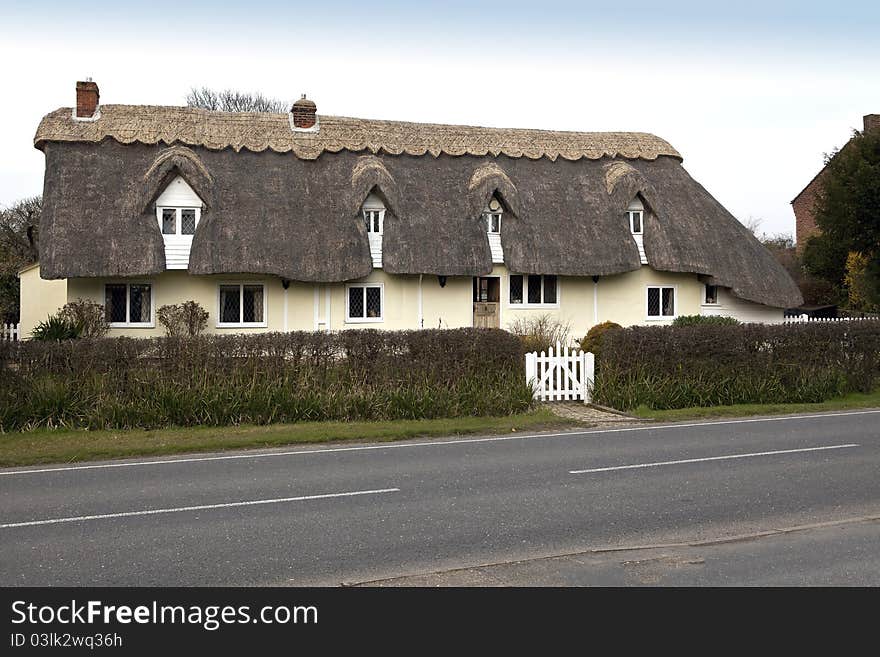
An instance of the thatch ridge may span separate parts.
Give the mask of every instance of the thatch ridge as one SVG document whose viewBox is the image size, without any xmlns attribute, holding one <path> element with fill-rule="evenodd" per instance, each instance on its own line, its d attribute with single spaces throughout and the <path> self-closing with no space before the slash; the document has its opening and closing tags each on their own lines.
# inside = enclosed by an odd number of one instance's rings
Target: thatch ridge
<svg viewBox="0 0 880 657">
<path fill-rule="evenodd" d="M 322 115 L 318 117 L 319 130 L 312 132 L 290 130 L 289 114 L 245 112 L 220 112 L 187 107 L 116 105 L 102 105 L 100 118 L 94 121 L 75 121 L 69 108 L 62 108 L 44 116 L 34 138 L 35 147 L 42 148 L 46 142 L 98 142 L 110 138 L 123 144 L 181 144 L 217 150 L 229 148 L 236 150 L 291 152 L 301 159 L 316 159 L 322 154 L 344 151 L 399 155 L 505 155 L 512 158 L 577 160 L 613 157 L 653 160 L 661 156 L 682 157 L 668 142 L 654 135 L 636 132 L 575 132 L 496 128 L 364 119 Z"/>
</svg>

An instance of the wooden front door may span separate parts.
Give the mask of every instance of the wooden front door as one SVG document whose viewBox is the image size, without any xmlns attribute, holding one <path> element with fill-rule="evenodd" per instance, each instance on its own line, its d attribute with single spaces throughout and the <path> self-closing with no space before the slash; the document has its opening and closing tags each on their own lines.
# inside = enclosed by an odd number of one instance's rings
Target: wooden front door
<svg viewBox="0 0 880 657">
<path fill-rule="evenodd" d="M 479 328 L 500 328 L 500 277 L 475 277 L 473 284 L 473 326 Z"/>
</svg>

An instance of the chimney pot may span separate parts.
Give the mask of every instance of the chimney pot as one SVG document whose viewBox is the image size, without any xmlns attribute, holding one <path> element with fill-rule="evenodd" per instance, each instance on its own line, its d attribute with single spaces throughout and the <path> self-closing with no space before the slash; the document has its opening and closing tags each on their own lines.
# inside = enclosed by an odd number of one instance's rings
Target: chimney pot
<svg viewBox="0 0 880 657">
<path fill-rule="evenodd" d="M 865 132 L 876 130 L 880 130 L 880 114 L 868 114 L 863 117 L 864 127 Z"/>
<path fill-rule="evenodd" d="M 76 81 L 76 116 L 80 118 L 90 118 L 94 116 L 99 103 L 99 89 L 97 84 L 89 78 L 85 81 Z"/>
<path fill-rule="evenodd" d="M 312 101 L 307 99 L 305 94 L 302 94 L 301 98 L 293 103 L 291 110 L 293 118 L 294 128 L 307 129 L 314 127 L 316 123 L 316 104 Z"/>
</svg>

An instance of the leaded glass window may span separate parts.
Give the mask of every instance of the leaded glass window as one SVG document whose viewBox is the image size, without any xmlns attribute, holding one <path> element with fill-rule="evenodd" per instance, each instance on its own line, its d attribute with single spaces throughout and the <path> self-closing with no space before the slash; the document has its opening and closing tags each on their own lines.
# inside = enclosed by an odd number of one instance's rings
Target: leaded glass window
<svg viewBox="0 0 880 657">
<path fill-rule="evenodd" d="M 265 286 L 260 284 L 219 285 L 219 325 L 265 325 Z"/>
<path fill-rule="evenodd" d="M 347 320 L 356 322 L 361 321 L 381 321 L 383 317 L 383 300 L 382 287 L 377 285 L 353 285 L 348 287 Z"/>
<path fill-rule="evenodd" d="M 381 318 L 382 314 L 381 303 L 381 290 L 377 287 L 365 287 L 366 297 L 366 315 L 370 318 Z"/>
<path fill-rule="evenodd" d="M 555 304 L 557 300 L 557 276 L 548 275 L 543 277 L 543 303 L 550 304 Z"/>
<path fill-rule="evenodd" d="M 109 324 L 124 326 L 152 325 L 153 321 L 152 312 L 152 290 L 150 284 L 127 284 L 120 283 L 105 285 L 105 318 Z"/>
<path fill-rule="evenodd" d="M 509 278 L 509 298 L 511 304 L 523 304 L 523 275 L 511 275 Z"/>
<path fill-rule="evenodd" d="M 528 275 L 528 295 L 527 299 L 529 304 L 541 304 L 541 276 L 537 275 Z"/>
<path fill-rule="evenodd" d="M 669 287 L 651 286 L 647 288 L 647 314 L 648 318 L 666 318 L 675 316 L 675 291 L 674 287 Z"/>
<path fill-rule="evenodd" d="M 163 236 L 193 236 L 200 218 L 201 208 L 177 208 L 161 207 L 156 210 Z"/>
<path fill-rule="evenodd" d="M 162 232 L 165 235 L 172 235 L 176 234 L 176 210 L 167 208 L 163 208 L 161 212 Z"/>
<path fill-rule="evenodd" d="M 105 286 L 105 318 L 108 323 L 125 323 L 127 319 L 126 306 L 127 308 L 127 286 L 124 284 L 109 284 Z"/>
<path fill-rule="evenodd" d="M 554 275 L 509 275 L 509 304 L 535 305 L 554 305 L 558 303 L 558 278 Z"/>
<path fill-rule="evenodd" d="M 129 321 L 132 323 L 146 323 L 150 322 L 151 316 L 151 285 L 129 285 Z"/>
<path fill-rule="evenodd" d="M 263 323 L 263 285 L 243 285 L 242 312 L 242 323 Z"/>
<path fill-rule="evenodd" d="M 196 227 L 196 209 L 187 208 L 181 210 L 181 235 L 193 235 Z"/>
<path fill-rule="evenodd" d="M 237 323 L 241 321 L 240 292 L 239 286 L 220 286 L 220 323 Z"/>
</svg>

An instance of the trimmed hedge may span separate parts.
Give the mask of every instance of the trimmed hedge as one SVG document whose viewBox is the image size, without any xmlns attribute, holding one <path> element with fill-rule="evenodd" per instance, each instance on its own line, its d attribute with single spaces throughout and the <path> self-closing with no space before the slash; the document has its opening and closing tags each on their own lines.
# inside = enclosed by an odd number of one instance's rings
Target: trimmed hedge
<svg viewBox="0 0 880 657">
<path fill-rule="evenodd" d="M 725 316 L 696 315 L 682 315 L 675 318 L 672 323 L 672 326 L 712 325 L 737 325 L 741 323 L 733 317 Z"/>
<path fill-rule="evenodd" d="M 633 327 L 606 333 L 596 373 L 595 398 L 598 403 L 621 409 L 631 409 L 641 406 L 664 409 L 749 403 L 791 403 L 818 402 L 855 391 L 870 392 L 880 383 L 880 320 L 832 323 L 777 325 L 748 324 L 727 326 Z"/>
<path fill-rule="evenodd" d="M 523 352 L 518 338 L 500 330 L 457 329 L 391 332 L 368 330 L 322 333 L 299 332 L 250 335 L 182 337 L 147 339 L 118 338 L 49 343 L 31 341 L 0 343 L 0 430 L 40 427 L 129 428 L 334 420 L 381 420 L 513 414 L 531 407 L 531 392 L 523 378 Z"/>
</svg>

